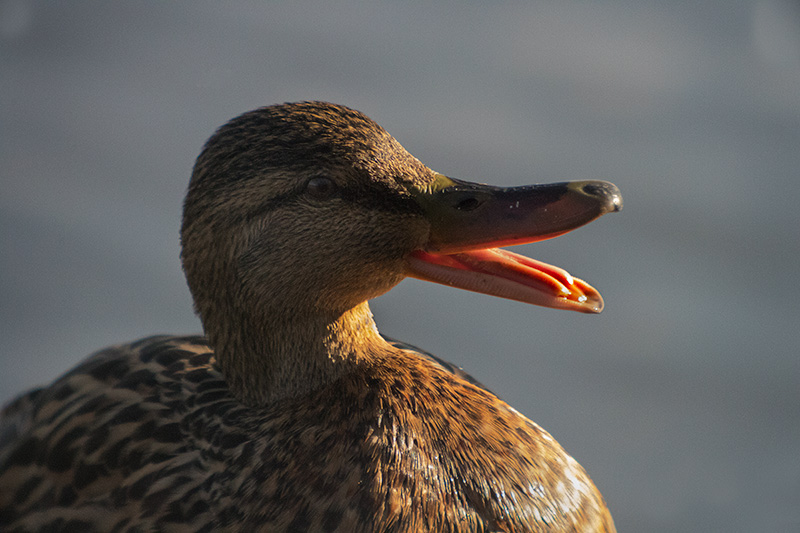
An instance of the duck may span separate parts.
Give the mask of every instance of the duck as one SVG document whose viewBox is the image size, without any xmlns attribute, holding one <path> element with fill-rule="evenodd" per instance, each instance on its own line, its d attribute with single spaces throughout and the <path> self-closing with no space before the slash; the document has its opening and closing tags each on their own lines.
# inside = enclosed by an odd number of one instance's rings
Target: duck
<svg viewBox="0 0 800 533">
<path fill-rule="evenodd" d="M 546 432 L 455 365 L 415 347 L 380 335 L 367 302 L 411 277 L 535 305 L 587 313 L 598 313 L 604 305 L 598 290 L 564 270 L 501 248 L 558 236 L 623 207 L 619 188 L 605 181 L 578 181 L 504 188 L 459 180 L 433 171 L 405 150 L 388 132 L 359 111 L 327 102 L 298 102 L 263 107 L 240 115 L 220 127 L 206 142 L 194 166 L 185 201 L 181 229 L 181 260 L 204 335 L 158 335 L 100 350 L 49 385 L 26 393 L 7 404 L 0 420 L 0 531 L 156 531 L 529 532 L 534 531 L 615 532 L 608 505 L 584 469 Z"/>
</svg>

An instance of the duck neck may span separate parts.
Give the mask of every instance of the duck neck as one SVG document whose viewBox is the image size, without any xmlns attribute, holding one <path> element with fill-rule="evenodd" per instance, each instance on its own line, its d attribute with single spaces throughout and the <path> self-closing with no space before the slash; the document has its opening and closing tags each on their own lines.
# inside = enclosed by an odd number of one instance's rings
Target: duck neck
<svg viewBox="0 0 800 533">
<path fill-rule="evenodd" d="M 368 306 L 366 302 L 342 313 L 272 312 L 269 319 L 242 318 L 236 321 L 236 329 L 208 333 L 215 348 L 217 360 L 233 394 L 244 403 L 255 406 L 265 406 L 281 400 L 303 396 L 328 384 L 353 370 L 372 356 L 385 342 L 378 332 Z"/>
</svg>

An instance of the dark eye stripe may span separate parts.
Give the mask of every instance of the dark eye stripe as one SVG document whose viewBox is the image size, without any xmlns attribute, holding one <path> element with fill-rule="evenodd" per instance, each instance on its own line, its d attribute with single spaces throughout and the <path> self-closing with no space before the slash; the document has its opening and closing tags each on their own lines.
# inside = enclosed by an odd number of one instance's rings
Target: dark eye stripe
<svg viewBox="0 0 800 533">
<path fill-rule="evenodd" d="M 382 188 L 351 186 L 337 189 L 331 200 L 338 198 L 346 202 L 370 209 L 387 212 L 397 213 L 422 214 L 422 210 L 418 203 L 408 196 L 402 196 Z M 249 211 L 236 221 L 236 223 L 249 221 L 262 216 L 278 208 L 297 202 L 307 194 L 306 183 L 297 188 L 275 197 Z"/>
<path fill-rule="evenodd" d="M 305 190 L 305 185 L 301 189 L 293 190 L 275 197 L 257 206 L 245 213 L 240 217 L 236 217 L 233 224 L 246 223 L 254 219 L 262 216 L 280 207 L 289 204 L 298 198 Z"/>
<path fill-rule="evenodd" d="M 344 188 L 339 191 L 339 196 L 346 201 L 366 208 L 385 212 L 396 213 L 422 214 L 422 210 L 418 203 L 409 196 L 402 195 L 379 187 L 352 187 Z"/>
</svg>

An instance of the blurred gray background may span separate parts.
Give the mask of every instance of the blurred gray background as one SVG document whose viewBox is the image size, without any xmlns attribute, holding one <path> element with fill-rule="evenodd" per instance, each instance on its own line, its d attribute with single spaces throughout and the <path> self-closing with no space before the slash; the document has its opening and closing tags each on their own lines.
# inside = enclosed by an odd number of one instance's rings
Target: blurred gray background
<svg viewBox="0 0 800 533">
<path fill-rule="evenodd" d="M 562 238 L 521 248 L 520 252 L 564 267 L 595 285 L 606 297 L 606 310 L 598 317 L 548 310 L 408 279 L 372 305 L 382 331 L 458 363 L 551 433 L 584 465 L 606 497 L 621 532 L 800 531 L 800 285 L 795 277 L 800 259 L 800 4 L 783 0 L 737 1 L 450 2 L 234 3 L 198 2 L 38 2 L 1 0 L 0 9 L 0 400 L 56 378 L 95 349 L 152 334 L 199 332 L 179 263 L 179 211 L 193 161 L 205 139 L 224 121 L 251 108 L 285 101 L 321 99 L 349 105 L 370 115 L 427 165 L 453 177 L 502 185 L 581 179 L 609 179 L 622 189 L 626 209 Z"/>
</svg>

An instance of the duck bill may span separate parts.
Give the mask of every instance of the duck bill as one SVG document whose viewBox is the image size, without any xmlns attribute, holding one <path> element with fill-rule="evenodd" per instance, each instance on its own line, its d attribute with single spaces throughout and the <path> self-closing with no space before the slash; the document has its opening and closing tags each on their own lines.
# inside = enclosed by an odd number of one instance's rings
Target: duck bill
<svg viewBox="0 0 800 533">
<path fill-rule="evenodd" d="M 623 205 L 619 190 L 611 183 L 599 181 L 581 181 L 507 188 L 465 182 L 439 175 L 429 189 L 416 195 L 416 199 L 428 218 L 431 228 L 428 241 L 424 247 L 411 253 L 407 260 L 408 276 L 473 291 L 541 306 L 598 314 L 603 308 L 602 296 L 593 287 L 562 269 L 500 248 L 509 245 L 529 243 L 556 237 L 592 221 L 606 213 L 619 211 Z"/>
</svg>

